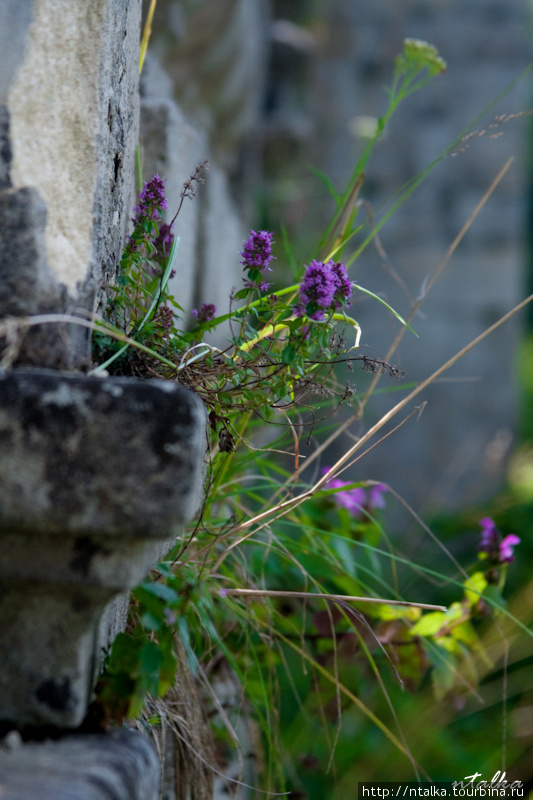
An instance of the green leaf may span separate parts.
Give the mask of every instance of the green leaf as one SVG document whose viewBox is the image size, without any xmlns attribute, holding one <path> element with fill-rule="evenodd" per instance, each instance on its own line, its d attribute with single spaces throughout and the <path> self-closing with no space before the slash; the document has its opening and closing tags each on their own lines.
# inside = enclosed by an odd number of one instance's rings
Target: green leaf
<svg viewBox="0 0 533 800">
<path fill-rule="evenodd" d="M 142 648 L 140 654 L 140 667 L 143 673 L 148 674 L 158 673 L 163 660 L 162 654 L 159 645 L 155 642 L 146 642 Z"/>
<path fill-rule="evenodd" d="M 173 650 L 173 632 L 167 628 L 162 630 L 159 637 L 162 657 L 160 672 L 160 677 L 158 687 L 158 692 L 159 696 L 164 696 L 168 690 L 173 685 L 176 675 L 177 663 Z"/>
<path fill-rule="evenodd" d="M 380 297 L 369 290 L 361 286 L 356 283 L 353 283 L 354 288 L 372 297 L 377 300 L 383 305 L 405 326 L 418 338 L 418 334 L 414 330 L 404 319 L 401 315 L 397 312 L 385 301 Z"/>
<path fill-rule="evenodd" d="M 134 673 L 138 664 L 140 651 L 142 644 L 137 640 L 133 639 L 131 635 L 121 632 L 114 639 L 109 657 L 107 669 L 111 672 L 116 673 L 124 672 L 130 675 Z"/>
<path fill-rule="evenodd" d="M 177 626 L 181 642 L 182 642 L 189 667 L 192 673 L 196 674 L 198 666 L 198 662 L 195 654 L 191 646 L 189 629 L 186 618 L 181 615 L 177 621 Z"/>
<path fill-rule="evenodd" d="M 446 622 L 446 612 L 431 612 L 423 615 L 421 618 L 410 630 L 410 636 L 432 636 L 436 635 Z"/>
<path fill-rule="evenodd" d="M 467 600 L 470 606 L 476 605 L 479 601 L 481 596 L 488 585 L 486 578 L 482 572 L 475 572 L 468 580 L 464 582 L 465 594 Z"/>
<path fill-rule="evenodd" d="M 338 206 L 342 203 L 342 196 L 338 194 L 337 190 L 336 190 L 332 181 L 328 175 L 312 165 L 308 165 L 309 170 L 321 181 L 326 188 L 330 195 L 334 198 L 334 199 Z"/>
<path fill-rule="evenodd" d="M 179 601 L 179 596 L 176 590 L 170 587 L 166 583 L 147 581 L 143 581 L 134 592 L 134 595 L 138 597 L 141 596 L 143 591 L 164 601 L 170 605 Z"/>
<path fill-rule="evenodd" d="M 162 623 L 162 616 L 156 615 L 149 611 L 147 611 L 141 615 L 141 623 L 146 630 L 155 631 L 160 630 Z"/>
<path fill-rule="evenodd" d="M 282 353 L 282 363 L 286 365 L 291 364 L 295 357 L 297 352 L 296 348 L 291 344 L 287 344 Z"/>
</svg>

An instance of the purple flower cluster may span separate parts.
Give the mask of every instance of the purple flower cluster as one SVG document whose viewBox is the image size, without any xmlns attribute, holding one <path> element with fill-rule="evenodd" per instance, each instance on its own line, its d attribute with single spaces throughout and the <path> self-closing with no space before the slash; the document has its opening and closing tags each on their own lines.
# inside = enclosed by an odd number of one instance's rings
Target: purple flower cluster
<svg viewBox="0 0 533 800">
<path fill-rule="evenodd" d="M 199 310 L 194 308 L 191 313 L 198 323 L 207 322 L 211 321 L 215 317 L 216 313 L 216 307 L 214 304 L 210 304 L 203 302 Z"/>
<path fill-rule="evenodd" d="M 308 265 L 300 287 L 300 302 L 295 309 L 296 315 L 301 317 L 305 314 L 310 318 L 317 321 L 323 321 L 326 316 L 326 310 L 334 312 L 342 306 L 347 306 L 353 289 L 345 267 L 341 262 L 322 262 L 314 260 Z"/>
<path fill-rule="evenodd" d="M 376 509 L 385 507 L 385 501 L 383 495 L 388 490 L 384 484 L 378 483 L 373 485 L 367 490 L 362 487 L 357 487 L 336 492 L 332 497 L 337 504 L 345 508 L 356 517 L 360 516 L 364 511 L 372 512 Z M 342 489 L 342 487 L 349 486 L 350 483 L 337 478 L 333 478 L 325 484 L 324 489 Z M 324 475 L 329 471 L 329 467 L 325 467 L 322 471 Z"/>
<path fill-rule="evenodd" d="M 514 555 L 513 548 L 521 542 L 520 538 L 514 534 L 510 534 L 503 538 L 501 534 L 496 527 L 494 522 L 491 518 L 487 517 L 479 521 L 482 529 L 481 536 L 481 541 L 477 551 L 486 554 L 487 558 L 494 563 L 511 563 L 514 559 Z"/>
<path fill-rule="evenodd" d="M 167 208 L 167 201 L 164 194 L 164 181 L 156 174 L 150 181 L 146 182 L 143 189 L 139 195 L 138 204 L 135 208 L 134 230 L 130 237 L 126 247 L 126 253 L 142 252 L 163 268 L 168 257 L 174 236 L 170 229 L 170 226 L 164 223 L 159 226 L 159 222 L 162 217 L 162 211 Z M 147 272 L 155 272 L 149 266 Z"/>
<path fill-rule="evenodd" d="M 273 258 L 272 252 L 273 234 L 266 231 L 262 231 L 258 232 L 251 230 L 250 235 L 244 244 L 241 252 L 243 268 L 248 272 L 248 277 L 244 282 L 247 289 L 256 289 L 263 292 L 268 290 L 271 284 L 264 280 L 264 272 L 271 271 L 270 263 Z"/>
<path fill-rule="evenodd" d="M 159 178 L 156 173 L 151 180 L 145 183 L 144 187 L 139 195 L 139 201 L 138 206 L 134 209 L 136 216 L 136 224 L 142 220 L 151 219 L 156 220 L 160 218 L 160 210 L 167 209 L 167 201 L 165 197 L 164 179 Z"/>
<path fill-rule="evenodd" d="M 242 263 L 245 269 L 256 269 L 262 272 L 272 269 L 268 266 L 273 258 L 272 251 L 273 234 L 269 232 L 265 231 L 256 232 L 251 230 L 250 235 L 244 244 L 243 249 L 240 253 L 243 257 Z"/>
</svg>

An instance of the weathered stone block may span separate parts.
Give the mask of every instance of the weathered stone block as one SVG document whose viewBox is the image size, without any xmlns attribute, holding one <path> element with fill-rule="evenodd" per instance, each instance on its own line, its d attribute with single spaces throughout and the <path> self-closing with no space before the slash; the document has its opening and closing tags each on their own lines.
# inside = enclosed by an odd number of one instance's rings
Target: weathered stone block
<svg viewBox="0 0 533 800">
<path fill-rule="evenodd" d="M 127 730 L 118 730 L 106 734 L 84 735 L 71 735 L 57 741 L 21 744 L 11 749 L 0 747 L 0 796 L 5 800 L 100 800 L 158 800 L 160 765 L 155 751 L 148 739 L 139 733 Z"/>
<path fill-rule="evenodd" d="M 138 55 L 141 2 L 117 0 L 34 0 L 21 4 L 13 0 L 0 3 L 0 192 L 13 191 L 4 197 L 0 209 L 0 264 L 17 276 L 21 262 L 25 278 L 31 270 L 32 254 L 37 238 L 40 242 L 34 277 L 29 275 L 29 287 L 37 287 L 47 273 L 47 292 L 29 291 L 23 280 L 0 283 L 0 313 L 27 314 L 69 308 L 95 309 L 102 283 L 114 277 L 133 204 L 134 154 L 138 139 Z M 44 345 L 33 358 L 29 345 L 21 355 L 21 362 L 50 366 L 68 366 L 87 357 L 89 350 L 89 335 L 78 328 L 73 338 L 65 337 L 63 359 L 58 357 L 56 341 L 49 358 Z M 21 218 L 10 213 L 10 203 L 15 199 L 22 210 L 20 192 L 32 192 L 46 210 L 45 216 Z M 22 221 L 26 227 L 25 240 L 21 232 Z"/>
<path fill-rule="evenodd" d="M 101 378 L 57 372 L 23 369 L 0 375 L 0 537 L 3 555 L 0 567 L 0 718 L 35 724 L 78 725 L 83 717 L 93 676 L 99 661 L 99 619 L 107 603 L 118 593 L 134 586 L 175 541 L 184 523 L 194 514 L 200 504 L 203 481 L 205 438 L 205 411 L 199 398 L 175 383 L 121 378 Z"/>
</svg>

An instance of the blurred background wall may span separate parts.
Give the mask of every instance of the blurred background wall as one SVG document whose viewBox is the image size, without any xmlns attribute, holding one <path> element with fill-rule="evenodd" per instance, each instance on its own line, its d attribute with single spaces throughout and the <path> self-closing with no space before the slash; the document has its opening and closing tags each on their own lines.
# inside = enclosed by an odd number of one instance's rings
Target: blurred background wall
<svg viewBox="0 0 533 800">
<path fill-rule="evenodd" d="M 390 83 L 394 61 L 406 37 L 424 39 L 435 45 L 449 66 L 445 74 L 400 106 L 369 164 L 361 196 L 370 204 L 377 222 L 393 196 L 472 126 L 475 133 L 439 163 L 380 233 L 381 251 L 371 244 L 352 268 L 352 278 L 377 293 L 405 316 L 501 167 L 513 155 L 513 164 L 460 244 L 413 322 L 418 338 L 408 332 L 392 361 L 407 372 L 406 382 L 419 382 L 527 294 L 526 235 L 530 127 L 531 77 L 513 83 L 527 67 L 532 54 L 526 0 L 314 0 L 158 0 L 151 50 L 170 78 L 167 93 L 187 117 L 203 143 L 189 158 L 190 171 L 208 150 L 215 173 L 209 175 L 206 191 L 219 193 L 211 202 L 211 209 L 233 208 L 243 227 L 222 221 L 212 247 L 225 255 L 218 263 L 216 301 L 241 280 L 236 255 L 246 225 L 288 229 L 302 263 L 308 263 L 333 204 L 309 167 L 310 163 L 329 175 L 337 189 L 343 189 L 364 146 L 369 123 L 387 109 L 384 86 Z M 352 478 L 386 480 L 419 510 L 456 508 L 486 500 L 502 485 L 517 426 L 516 351 L 525 322 L 524 313 L 491 336 L 419 398 L 428 402 L 418 422 L 414 418 L 360 463 Z M 374 300 L 358 297 L 351 310 L 362 326 L 364 353 L 384 356 L 398 326 L 394 319 Z M 197 249 L 191 302 L 213 301 L 213 267 L 207 267 L 205 237 L 202 251 Z M 370 405 L 363 421 L 351 427 L 355 436 L 402 395 L 384 393 Z M 287 269 L 279 246 L 277 270 L 281 282 Z M 362 392 L 367 376 L 357 373 L 350 378 Z M 386 377 L 381 388 L 399 388 Z M 145 127 L 145 151 L 150 151 L 149 133 Z M 177 158 L 178 142 L 168 157 Z M 325 458 L 332 461 L 339 448 Z"/>
</svg>

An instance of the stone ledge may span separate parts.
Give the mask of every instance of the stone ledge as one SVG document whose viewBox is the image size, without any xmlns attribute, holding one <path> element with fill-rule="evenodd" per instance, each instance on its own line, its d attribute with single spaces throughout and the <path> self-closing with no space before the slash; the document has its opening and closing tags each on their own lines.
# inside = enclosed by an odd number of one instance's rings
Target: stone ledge
<svg viewBox="0 0 533 800">
<path fill-rule="evenodd" d="M 105 609 L 115 596 L 134 587 L 174 544 L 183 527 L 200 505 L 204 480 L 205 410 L 198 397 L 174 382 L 89 376 L 43 370 L 20 369 L 0 374 L 0 544 L 3 553 L 0 572 L 0 719 L 21 723 L 76 728 L 82 721 L 100 663 L 104 628 L 117 630 Z"/>
<path fill-rule="evenodd" d="M 128 730 L 117 730 L 108 733 L 70 735 L 60 740 L 23 744 L 8 751 L 0 747 L 0 797 L 4 800 L 90 800 L 159 800 L 160 764 L 153 746 L 142 734 Z"/>
<path fill-rule="evenodd" d="M 199 398 L 178 384 L 165 381 L 107 377 L 103 378 L 46 370 L 18 369 L 0 375 L 0 530 L 11 533 L 70 534 L 79 537 L 92 535 L 138 537 L 169 540 L 200 506 L 199 487 L 203 466 L 205 412 Z"/>
</svg>

